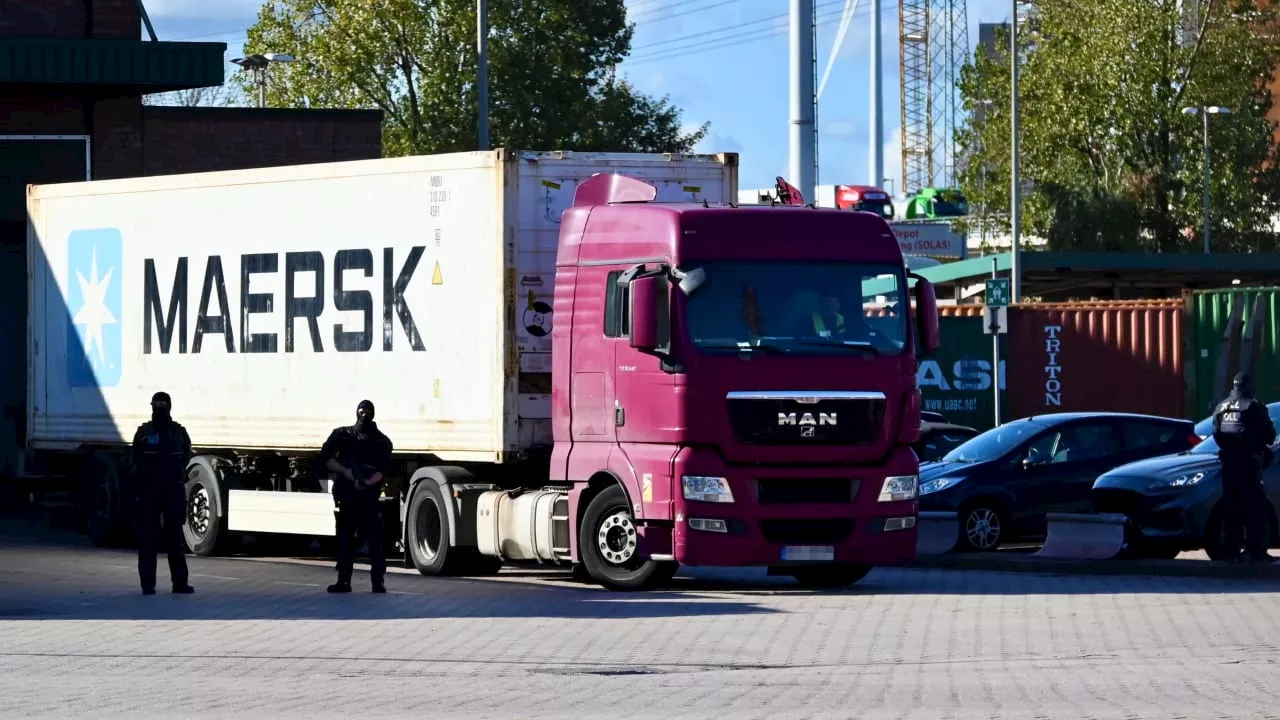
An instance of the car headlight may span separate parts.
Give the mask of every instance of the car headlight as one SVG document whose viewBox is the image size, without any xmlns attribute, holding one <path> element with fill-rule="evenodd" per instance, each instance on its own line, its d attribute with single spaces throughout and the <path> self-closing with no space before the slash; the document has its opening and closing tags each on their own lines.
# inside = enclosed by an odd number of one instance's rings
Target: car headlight
<svg viewBox="0 0 1280 720">
<path fill-rule="evenodd" d="M 684 500 L 718 503 L 734 503 L 734 497 L 726 479 L 722 477 L 708 476 L 687 476 L 682 476 L 682 490 Z"/>
<path fill-rule="evenodd" d="M 905 476 L 889 476 L 884 479 L 878 499 L 879 502 L 896 502 L 913 500 L 917 499 L 919 492 L 918 475 L 909 475 Z"/>
<path fill-rule="evenodd" d="M 1198 484 L 1207 476 L 1204 471 L 1180 475 L 1172 478 L 1163 478 L 1151 484 L 1148 489 L 1191 487 Z"/>
<path fill-rule="evenodd" d="M 960 477 L 939 477 L 925 482 L 920 485 L 919 494 L 922 495 L 935 493 L 955 485 L 964 479 Z"/>
</svg>

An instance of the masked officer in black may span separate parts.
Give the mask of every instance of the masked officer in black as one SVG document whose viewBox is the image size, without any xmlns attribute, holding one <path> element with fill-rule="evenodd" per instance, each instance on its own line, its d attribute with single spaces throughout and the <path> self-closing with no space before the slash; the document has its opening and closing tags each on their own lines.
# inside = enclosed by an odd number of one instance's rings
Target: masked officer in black
<svg viewBox="0 0 1280 720">
<path fill-rule="evenodd" d="M 383 543 L 383 529 L 378 498 L 390 468 L 392 443 L 377 427 L 374 421 L 375 409 L 372 402 L 364 400 L 358 404 L 356 424 L 334 429 L 322 447 L 321 456 L 326 468 L 338 476 L 333 492 L 336 508 L 336 526 L 338 545 L 338 582 L 328 587 L 330 593 L 350 593 L 356 543 L 355 536 L 358 529 L 363 533 L 369 552 L 373 593 L 385 593 L 384 580 L 386 565 Z"/>
<path fill-rule="evenodd" d="M 184 427 L 170 418 L 171 400 L 166 392 L 156 392 L 152 399 L 152 420 L 139 426 L 132 442 L 133 465 L 136 470 L 138 557 L 138 569 L 143 595 L 155 595 L 157 554 L 161 548 L 167 555 L 173 593 L 189 594 L 195 591 L 188 583 L 188 574 L 182 530 L 186 517 L 186 466 L 192 454 L 190 437 Z"/>
<path fill-rule="evenodd" d="M 1268 562 L 1273 559 L 1267 554 L 1268 526 L 1264 511 L 1267 505 L 1261 481 L 1264 459 L 1270 452 L 1268 447 L 1276 438 L 1276 430 L 1264 405 L 1254 398 L 1251 379 L 1246 372 L 1235 375 L 1232 393 L 1216 408 L 1213 418 L 1213 436 L 1219 447 L 1219 457 L 1222 469 L 1223 496 L 1222 501 L 1226 549 L 1234 559 L 1239 559 L 1242 529 L 1250 560 Z"/>
</svg>

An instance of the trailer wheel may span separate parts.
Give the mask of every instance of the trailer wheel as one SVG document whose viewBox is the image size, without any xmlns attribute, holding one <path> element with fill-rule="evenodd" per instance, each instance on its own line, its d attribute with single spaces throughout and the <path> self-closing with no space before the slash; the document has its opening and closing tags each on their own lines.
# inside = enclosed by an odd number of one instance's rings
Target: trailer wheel
<svg viewBox="0 0 1280 720">
<path fill-rule="evenodd" d="M 186 521 L 183 527 L 183 534 L 187 546 L 196 556 L 214 556 L 226 547 L 228 534 L 224 527 L 225 517 L 220 517 L 221 499 L 221 490 L 218 476 L 204 463 L 195 463 L 188 468 L 186 487 Z"/>
<path fill-rule="evenodd" d="M 456 547 L 449 544 L 450 530 L 446 499 L 439 485 L 433 479 L 427 479 L 417 484 L 406 512 L 406 551 L 413 565 L 421 574 L 429 576 L 486 576 L 496 574 L 503 565 L 500 558 L 482 555 L 474 548 Z"/>
<path fill-rule="evenodd" d="M 583 564 L 594 581 L 611 590 L 637 590 L 651 588 L 668 582 L 675 574 L 679 566 L 673 562 L 662 562 L 643 558 L 639 551 L 639 535 L 632 516 L 626 494 L 620 486 L 615 484 L 607 488 L 594 497 L 587 507 L 579 535 L 579 553 Z"/>
<path fill-rule="evenodd" d="M 120 477 L 121 466 L 108 456 L 95 452 L 86 457 L 82 470 L 81 485 L 81 500 L 85 515 L 86 531 L 90 539 L 96 546 L 114 548 L 123 547 L 128 543 L 131 527 L 131 498 L 126 497 L 125 486 Z"/>
</svg>

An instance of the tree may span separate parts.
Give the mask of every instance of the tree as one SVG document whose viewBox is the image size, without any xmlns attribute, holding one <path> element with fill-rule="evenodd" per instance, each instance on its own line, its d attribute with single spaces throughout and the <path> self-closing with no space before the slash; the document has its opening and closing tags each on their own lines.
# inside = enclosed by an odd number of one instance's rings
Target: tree
<svg viewBox="0 0 1280 720">
<path fill-rule="evenodd" d="M 1265 85 L 1277 65 L 1277 48 L 1266 29 L 1274 25 L 1273 11 L 1256 8 L 1250 0 L 1204 0 L 1199 22 L 1187 22 L 1177 0 L 1038 0 L 1032 19 L 1020 27 L 1020 167 L 1023 181 L 1034 186 L 1024 197 L 1022 231 L 1046 237 L 1052 249 L 1134 250 L 1171 251 L 1198 248 L 1202 217 L 1202 118 L 1183 114 L 1183 107 L 1217 105 L 1233 109 L 1233 115 L 1210 117 L 1213 227 L 1214 251 L 1275 248 L 1277 238 L 1267 230 L 1280 205 L 1280 159 L 1268 116 L 1273 100 Z M 1008 230 L 1010 146 L 1008 34 L 1003 35 L 998 53 L 981 48 L 963 71 L 959 91 L 975 121 L 957 133 L 957 144 L 969 158 L 959 180 L 973 207 L 983 208 L 998 230 Z"/>
<path fill-rule="evenodd" d="M 245 53 L 287 52 L 295 56 L 295 62 L 270 67 L 267 104 L 275 106 L 329 108 L 380 108 L 384 113 L 384 154 L 391 156 L 471 150 L 476 144 L 475 0 L 268 0 L 248 34 Z M 646 97 L 615 72 L 629 50 L 634 26 L 627 23 L 624 0 L 523 0 L 489 5 L 490 136 L 493 147 L 595 151 L 687 152 L 706 135 L 708 124 L 691 133 L 681 132 L 680 111 L 666 98 Z"/>
</svg>

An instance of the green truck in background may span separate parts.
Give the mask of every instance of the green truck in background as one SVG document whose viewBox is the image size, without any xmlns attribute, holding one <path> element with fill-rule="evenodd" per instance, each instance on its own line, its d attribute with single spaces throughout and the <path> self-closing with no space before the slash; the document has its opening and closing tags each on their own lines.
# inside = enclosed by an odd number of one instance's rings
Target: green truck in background
<svg viewBox="0 0 1280 720">
<path fill-rule="evenodd" d="M 967 216 L 969 209 L 968 200 L 958 188 L 937 188 L 929 187 L 921 190 L 908 201 L 905 216 L 906 220 L 925 219 L 934 219 Z"/>
</svg>

